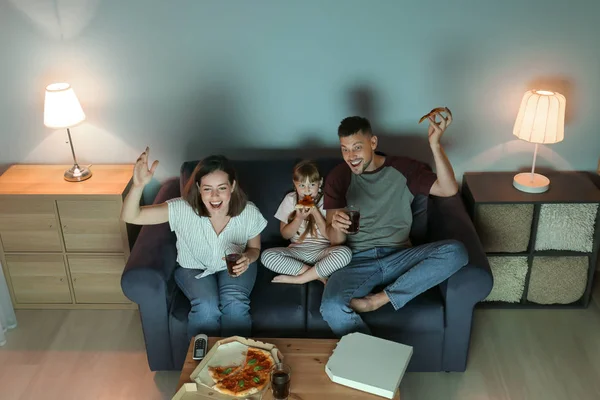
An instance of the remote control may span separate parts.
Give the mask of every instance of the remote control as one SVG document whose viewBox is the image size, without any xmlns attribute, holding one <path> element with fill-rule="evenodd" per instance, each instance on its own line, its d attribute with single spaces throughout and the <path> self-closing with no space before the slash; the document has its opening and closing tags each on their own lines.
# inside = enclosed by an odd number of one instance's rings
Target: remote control
<svg viewBox="0 0 600 400">
<path fill-rule="evenodd" d="M 203 334 L 199 334 L 195 336 L 194 341 L 193 355 L 193 359 L 198 361 L 203 359 L 207 351 L 208 339 L 207 335 Z"/>
</svg>

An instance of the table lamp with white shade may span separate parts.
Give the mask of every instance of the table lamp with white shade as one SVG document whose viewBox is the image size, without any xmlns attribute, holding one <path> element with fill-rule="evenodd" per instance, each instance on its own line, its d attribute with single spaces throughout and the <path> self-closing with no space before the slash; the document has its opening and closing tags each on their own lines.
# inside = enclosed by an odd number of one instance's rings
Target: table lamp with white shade
<svg viewBox="0 0 600 400">
<path fill-rule="evenodd" d="M 550 182 L 548 178 L 534 172 L 538 148 L 538 144 L 548 144 L 560 142 L 564 137 L 564 126 L 566 99 L 562 94 L 556 92 L 540 90 L 532 90 L 525 93 L 523 97 L 517 118 L 514 127 L 513 134 L 521 139 L 535 144 L 533 163 L 531 172 L 516 174 L 513 181 L 513 186 L 521 191 L 529 193 L 543 193 L 549 189 Z"/>
<path fill-rule="evenodd" d="M 61 128 L 66 128 L 74 162 L 74 165 L 64 173 L 64 179 L 71 182 L 76 182 L 83 181 L 90 178 L 93 175 L 89 168 L 79 166 L 75 154 L 69 128 L 73 127 L 84 121 L 86 117 L 76 96 L 71 86 L 67 83 L 56 83 L 46 86 L 44 109 L 44 123 L 46 127 L 58 129 Z"/>
</svg>

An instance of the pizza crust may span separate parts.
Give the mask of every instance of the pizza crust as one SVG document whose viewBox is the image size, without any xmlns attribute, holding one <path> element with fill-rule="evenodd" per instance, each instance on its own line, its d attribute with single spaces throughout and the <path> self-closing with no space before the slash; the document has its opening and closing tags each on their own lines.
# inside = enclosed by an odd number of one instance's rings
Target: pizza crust
<svg viewBox="0 0 600 400">
<path fill-rule="evenodd" d="M 214 386 L 213 385 L 213 389 L 221 393 L 232 396 L 238 397 L 242 397 L 252 395 L 257 393 L 261 390 L 257 387 L 253 387 L 237 392 L 232 391 L 224 387 L 220 387 L 218 386 L 222 384 L 218 384 Z"/>
<path fill-rule="evenodd" d="M 447 112 L 451 118 L 452 116 L 452 114 L 448 107 L 437 107 L 432 110 L 427 114 L 420 118 L 422 119 L 419 120 L 419 124 L 429 117 L 438 113 L 445 112 Z"/>
</svg>

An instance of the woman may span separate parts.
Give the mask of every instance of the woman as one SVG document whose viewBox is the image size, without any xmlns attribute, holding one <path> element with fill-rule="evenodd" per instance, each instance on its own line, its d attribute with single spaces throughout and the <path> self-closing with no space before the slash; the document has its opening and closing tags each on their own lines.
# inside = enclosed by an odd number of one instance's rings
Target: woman
<svg viewBox="0 0 600 400">
<path fill-rule="evenodd" d="M 191 309 L 188 320 L 188 334 L 190 338 L 199 333 L 204 333 L 210 336 L 251 336 L 250 302 L 249 297 L 256 279 L 257 268 L 255 263 L 260 254 L 260 234 L 268 223 L 255 205 L 247 200 L 246 195 L 237 185 L 236 172 L 224 156 L 210 156 L 199 162 L 186 185 L 181 197 L 169 200 L 161 204 L 139 207 L 144 186 L 149 183 L 158 165 L 157 160 L 148 168 L 149 147 L 145 149 L 135 164 L 133 176 L 133 185 L 124 201 L 121 218 L 126 222 L 139 225 L 157 224 L 168 222 L 177 239 L 177 266 L 174 280 L 191 302 Z M 242 255 L 233 269 L 233 277 L 228 274 L 224 258 L 225 252 L 237 252 Z"/>
</svg>

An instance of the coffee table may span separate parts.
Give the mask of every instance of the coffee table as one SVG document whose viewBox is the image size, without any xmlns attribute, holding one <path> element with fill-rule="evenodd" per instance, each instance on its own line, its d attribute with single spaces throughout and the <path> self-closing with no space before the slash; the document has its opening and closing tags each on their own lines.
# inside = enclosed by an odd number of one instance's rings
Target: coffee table
<svg viewBox="0 0 600 400">
<path fill-rule="evenodd" d="M 279 349 L 284 356 L 284 362 L 292 368 L 292 383 L 291 387 L 292 395 L 290 399 L 297 400 L 320 399 L 334 400 L 363 399 L 383 399 L 383 398 L 334 383 L 330 380 L 325 371 L 325 366 L 338 341 L 331 339 L 291 339 L 261 338 L 256 340 L 273 344 Z M 192 383 L 190 376 L 199 362 L 192 359 L 193 343 L 192 339 L 182 370 L 177 390 L 185 383 Z M 210 337 L 208 344 L 208 351 L 220 338 Z M 272 399 L 269 389 L 263 399 Z M 394 399 L 399 400 L 400 396 L 398 391 Z"/>
</svg>

